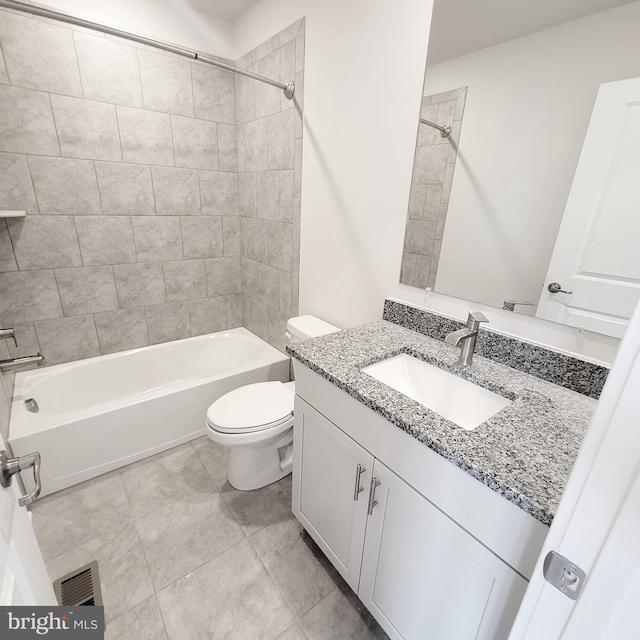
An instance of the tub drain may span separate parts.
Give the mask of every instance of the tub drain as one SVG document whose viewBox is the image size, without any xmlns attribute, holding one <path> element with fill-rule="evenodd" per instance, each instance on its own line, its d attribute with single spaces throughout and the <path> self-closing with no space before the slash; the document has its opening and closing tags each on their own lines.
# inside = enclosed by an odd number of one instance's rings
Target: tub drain
<svg viewBox="0 0 640 640">
<path fill-rule="evenodd" d="M 54 581 L 53 586 L 58 601 L 61 606 L 102 606 L 102 598 L 99 580 L 98 567 L 97 560 L 86 565 Z"/>
</svg>

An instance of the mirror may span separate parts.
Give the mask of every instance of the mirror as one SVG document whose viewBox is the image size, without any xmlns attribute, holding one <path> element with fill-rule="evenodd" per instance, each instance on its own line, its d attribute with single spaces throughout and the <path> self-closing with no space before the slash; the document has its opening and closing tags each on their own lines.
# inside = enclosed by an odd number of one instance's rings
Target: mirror
<svg viewBox="0 0 640 640">
<path fill-rule="evenodd" d="M 435 0 L 420 118 L 453 128 L 449 137 L 443 139 L 437 129 L 420 122 L 416 150 L 400 282 L 465 299 L 539 317 L 540 300 L 569 300 L 572 295 L 548 292 L 548 270 L 580 158 L 600 85 L 640 76 L 640 1 L 606 0 L 536 1 L 491 0 L 479 3 L 468 0 Z M 556 320 L 616 336 L 615 332 L 566 314 Z M 561 291 L 570 290 L 569 283 L 559 283 Z"/>
</svg>

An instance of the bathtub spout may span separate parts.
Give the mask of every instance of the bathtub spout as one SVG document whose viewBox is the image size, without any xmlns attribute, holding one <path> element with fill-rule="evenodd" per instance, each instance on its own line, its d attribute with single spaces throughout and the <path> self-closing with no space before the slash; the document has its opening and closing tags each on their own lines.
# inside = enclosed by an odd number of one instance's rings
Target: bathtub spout
<svg viewBox="0 0 640 640">
<path fill-rule="evenodd" d="M 45 358 L 39 353 L 34 356 L 29 356 L 0 360 L 0 372 L 9 371 L 33 365 L 42 366 L 46 364 Z"/>
</svg>

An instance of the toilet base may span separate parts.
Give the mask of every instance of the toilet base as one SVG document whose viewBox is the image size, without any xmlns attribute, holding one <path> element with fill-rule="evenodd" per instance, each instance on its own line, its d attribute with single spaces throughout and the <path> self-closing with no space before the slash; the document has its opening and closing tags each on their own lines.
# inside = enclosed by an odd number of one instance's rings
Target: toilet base
<svg viewBox="0 0 640 640">
<path fill-rule="evenodd" d="M 246 491 L 258 489 L 281 479 L 291 473 L 292 466 L 291 460 L 281 459 L 280 450 L 289 445 L 293 439 L 293 429 L 290 429 L 274 442 L 264 447 L 249 447 L 235 446 L 231 448 L 227 478 L 230 485 L 239 490 Z"/>
</svg>

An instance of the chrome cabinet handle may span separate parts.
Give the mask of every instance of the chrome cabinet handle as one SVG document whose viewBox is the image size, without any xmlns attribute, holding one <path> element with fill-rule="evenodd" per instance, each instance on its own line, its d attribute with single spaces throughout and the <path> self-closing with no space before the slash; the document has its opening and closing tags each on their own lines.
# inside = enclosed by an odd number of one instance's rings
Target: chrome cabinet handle
<svg viewBox="0 0 640 640">
<path fill-rule="evenodd" d="M 366 470 L 362 465 L 358 464 L 356 471 L 354 491 L 354 501 L 358 501 L 359 495 L 365 489 L 360 486 L 360 482 L 361 476 Z"/>
<path fill-rule="evenodd" d="M 6 488 L 10 486 L 14 475 L 19 472 L 27 469 L 33 467 L 35 486 L 31 492 L 19 499 L 19 506 L 26 506 L 30 504 L 40 495 L 41 489 L 41 481 L 40 470 L 41 458 L 38 452 L 33 453 L 22 457 L 8 458 L 5 450 L 0 453 L 0 485 Z"/>
<path fill-rule="evenodd" d="M 571 291 L 567 291 L 562 289 L 562 285 L 554 282 L 555 283 L 550 283 L 548 286 L 548 291 L 555 294 L 556 293 L 573 294 L 573 292 Z"/>
<path fill-rule="evenodd" d="M 368 508 L 368 515 L 371 516 L 373 512 L 374 507 L 378 505 L 378 501 L 375 498 L 375 494 L 376 488 L 382 483 L 374 477 L 372 477 L 371 481 Z"/>
</svg>

